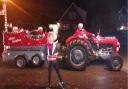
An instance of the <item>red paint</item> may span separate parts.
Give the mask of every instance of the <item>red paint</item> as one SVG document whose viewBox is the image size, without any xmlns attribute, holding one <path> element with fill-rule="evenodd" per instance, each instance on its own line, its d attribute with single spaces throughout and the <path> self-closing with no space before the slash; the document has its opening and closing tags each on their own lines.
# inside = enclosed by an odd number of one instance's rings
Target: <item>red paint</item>
<svg viewBox="0 0 128 89">
<path fill-rule="evenodd" d="M 9 46 L 31 46 L 42 45 L 47 43 L 47 33 L 44 33 L 45 36 L 40 39 L 31 38 L 29 35 L 30 34 L 26 31 L 23 31 L 19 33 L 9 32 L 3 32 L 3 34 L 4 40 L 3 38 L 4 45 Z"/>
</svg>

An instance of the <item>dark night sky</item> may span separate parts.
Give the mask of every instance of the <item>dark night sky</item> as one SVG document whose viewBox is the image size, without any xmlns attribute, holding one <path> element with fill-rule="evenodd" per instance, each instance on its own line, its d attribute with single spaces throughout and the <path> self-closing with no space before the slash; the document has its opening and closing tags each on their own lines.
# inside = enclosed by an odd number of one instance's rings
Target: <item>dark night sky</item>
<svg viewBox="0 0 128 89">
<path fill-rule="evenodd" d="M 73 2 L 75 2 L 78 6 L 87 11 L 88 15 L 88 25 L 90 25 L 97 15 L 101 16 L 104 15 L 108 14 L 108 15 L 112 14 L 116 14 L 118 11 L 122 6 L 126 6 L 127 0 L 10 0 L 14 3 L 8 2 L 7 1 L 8 16 L 8 20 L 9 22 L 13 22 L 14 24 L 19 23 L 25 22 L 29 24 L 29 23 L 46 24 L 58 21 L 58 20 L 66 9 L 67 9 L 69 5 Z M 16 7 L 19 6 L 19 8 Z M 102 18 L 104 18 L 103 16 Z"/>
</svg>

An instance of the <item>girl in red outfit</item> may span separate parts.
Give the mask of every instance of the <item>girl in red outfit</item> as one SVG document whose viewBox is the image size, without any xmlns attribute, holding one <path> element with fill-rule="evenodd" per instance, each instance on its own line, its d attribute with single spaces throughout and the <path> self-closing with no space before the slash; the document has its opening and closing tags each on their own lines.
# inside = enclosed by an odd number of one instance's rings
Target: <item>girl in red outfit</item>
<svg viewBox="0 0 128 89">
<path fill-rule="evenodd" d="M 64 89 L 64 84 L 61 77 L 59 70 L 59 67 L 57 63 L 57 58 L 56 58 L 58 54 L 56 42 L 53 41 L 55 40 L 54 37 L 55 37 L 53 32 L 50 32 L 48 35 L 48 41 L 46 49 L 47 47 L 47 54 L 48 68 L 48 84 L 49 82 L 47 89 L 50 89 L 51 87 L 51 78 L 52 66 L 54 68 L 57 74 L 59 81 L 59 85 L 60 85 L 62 89 Z"/>
</svg>

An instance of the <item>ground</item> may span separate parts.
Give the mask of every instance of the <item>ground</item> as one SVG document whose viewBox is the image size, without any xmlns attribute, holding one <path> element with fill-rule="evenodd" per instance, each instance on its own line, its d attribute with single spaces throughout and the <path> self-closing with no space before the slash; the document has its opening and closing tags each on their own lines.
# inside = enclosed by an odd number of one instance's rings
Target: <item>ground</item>
<svg viewBox="0 0 128 89">
<path fill-rule="evenodd" d="M 128 89 L 128 87 L 127 82 L 128 84 L 127 68 L 128 66 L 126 65 L 128 61 L 126 61 L 127 57 L 123 55 L 123 60 L 124 58 L 125 62 L 121 71 L 111 71 L 106 68 L 105 63 L 104 61 L 97 61 L 92 63 L 83 71 L 73 71 L 65 69 L 60 69 L 61 73 L 63 80 L 64 80 L 66 89 Z M 0 89 L 45 89 L 47 85 L 47 68 L 42 66 L 37 68 L 29 67 L 25 69 L 20 69 L 16 68 L 13 64 L 8 63 L 6 64 L 1 61 L 3 60 L 0 60 Z M 53 88 L 51 89 L 60 89 L 59 85 L 58 87 L 58 82 L 57 80 L 55 71 L 53 71 L 52 80 L 52 84 Z"/>
</svg>

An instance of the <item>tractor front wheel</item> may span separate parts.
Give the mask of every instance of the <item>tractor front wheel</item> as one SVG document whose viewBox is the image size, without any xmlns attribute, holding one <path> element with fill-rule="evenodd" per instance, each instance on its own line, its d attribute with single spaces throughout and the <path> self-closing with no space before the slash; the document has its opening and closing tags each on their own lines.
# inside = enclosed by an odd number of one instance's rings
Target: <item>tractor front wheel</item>
<svg viewBox="0 0 128 89">
<path fill-rule="evenodd" d="M 123 65 L 123 59 L 119 56 L 114 56 L 110 61 L 109 65 L 110 64 L 109 66 L 112 70 L 117 71 L 121 70 L 121 69 Z"/>
</svg>

